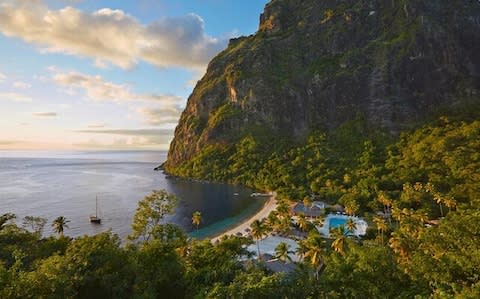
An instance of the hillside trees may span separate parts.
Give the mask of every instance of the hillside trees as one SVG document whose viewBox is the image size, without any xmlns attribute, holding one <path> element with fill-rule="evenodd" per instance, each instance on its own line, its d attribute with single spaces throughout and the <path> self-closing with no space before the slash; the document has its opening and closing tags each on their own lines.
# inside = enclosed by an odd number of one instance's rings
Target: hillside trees
<svg viewBox="0 0 480 299">
<path fill-rule="evenodd" d="M 151 194 L 146 197 L 138 203 L 138 207 L 134 215 L 132 223 L 132 232 L 128 239 L 132 240 L 136 240 L 140 238 L 143 241 L 148 241 L 152 236 L 163 220 L 165 216 L 173 212 L 177 199 L 173 194 L 169 194 L 166 190 L 153 190 Z"/>
</svg>

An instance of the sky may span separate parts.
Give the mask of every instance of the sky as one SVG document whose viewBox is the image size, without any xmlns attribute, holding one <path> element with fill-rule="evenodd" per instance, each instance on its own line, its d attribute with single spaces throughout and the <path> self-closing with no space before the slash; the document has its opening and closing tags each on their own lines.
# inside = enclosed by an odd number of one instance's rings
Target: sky
<svg viewBox="0 0 480 299">
<path fill-rule="evenodd" d="M 101 0 L 0 0 L 0 150 L 62 149 L 167 149 L 180 115 L 195 84 L 203 75 L 210 60 L 226 47 L 230 38 L 255 33 L 258 27 L 259 16 L 268 0 Z"/>
</svg>

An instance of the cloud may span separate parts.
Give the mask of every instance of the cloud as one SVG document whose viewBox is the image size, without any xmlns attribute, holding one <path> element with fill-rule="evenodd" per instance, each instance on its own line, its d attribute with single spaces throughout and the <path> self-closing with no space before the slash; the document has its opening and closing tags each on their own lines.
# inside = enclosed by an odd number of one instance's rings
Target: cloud
<svg viewBox="0 0 480 299">
<path fill-rule="evenodd" d="M 105 123 L 92 123 L 94 124 L 90 124 L 86 127 L 91 128 L 103 128 L 107 126 Z"/>
<path fill-rule="evenodd" d="M 85 130 L 77 130 L 73 132 L 79 133 L 100 134 L 120 135 L 131 136 L 169 136 L 173 135 L 173 130 L 167 129 L 119 129 L 97 130 L 92 130 L 89 129 Z"/>
<path fill-rule="evenodd" d="M 0 93 L 0 99 L 4 99 L 9 101 L 20 102 L 31 102 L 32 100 L 30 97 L 22 94 L 14 93 Z"/>
<path fill-rule="evenodd" d="M 0 84 L 2 82 L 7 78 L 6 75 L 5 75 L 2 73 L 0 73 Z"/>
<path fill-rule="evenodd" d="M 100 142 L 94 139 L 91 139 L 86 142 L 74 143 L 73 146 L 82 148 L 109 149 L 115 148 L 120 149 L 133 149 L 141 147 L 146 148 L 150 148 L 167 150 L 171 137 L 159 136 L 161 137 L 153 137 L 149 138 L 141 137 L 136 137 L 118 138 L 111 142 Z"/>
<path fill-rule="evenodd" d="M 0 140 L 0 146 L 9 145 L 14 145 L 23 143 L 23 141 L 13 140 Z"/>
<path fill-rule="evenodd" d="M 182 99 L 180 97 L 169 95 L 143 94 L 138 94 L 131 91 L 129 86 L 106 81 L 100 76 L 91 76 L 75 72 L 71 72 L 69 73 L 58 73 L 53 76 L 53 79 L 56 83 L 69 89 L 74 88 L 82 89 L 90 99 L 96 100 L 117 101 L 144 100 L 154 101 L 167 106 L 177 106 Z"/>
<path fill-rule="evenodd" d="M 121 137 L 115 139 L 113 143 L 105 143 L 99 142 L 94 139 L 91 139 L 87 142 L 74 144 L 75 146 L 95 148 L 126 148 L 145 147 L 152 146 L 157 148 L 159 147 L 167 149 L 170 142 L 173 137 L 173 129 L 110 129 L 94 130 L 88 129 L 86 130 L 76 130 L 75 133 L 96 134 L 117 135 Z"/>
<path fill-rule="evenodd" d="M 55 112 L 36 112 L 32 113 L 33 116 L 40 117 L 56 117 L 57 115 L 57 113 Z"/>
<path fill-rule="evenodd" d="M 5 150 L 38 150 L 42 149 L 46 150 L 55 149 L 71 149 L 72 147 L 71 145 L 63 143 L 47 142 L 43 140 L 0 140 L 0 149 Z"/>
<path fill-rule="evenodd" d="M 194 14 L 190 14 L 186 16 L 175 18 L 165 18 L 147 26 L 143 42 L 141 55 L 142 59 L 155 65 L 161 67 L 165 67 L 170 66 L 170 61 L 176 61 L 175 65 L 179 66 L 203 69 L 213 56 L 223 49 L 226 45 L 227 39 L 221 40 L 207 36 L 204 31 L 204 22 L 202 18 Z"/>
<path fill-rule="evenodd" d="M 137 111 L 145 117 L 147 124 L 155 126 L 174 123 L 177 123 L 180 117 L 181 111 L 178 107 L 168 107 L 164 108 L 160 108 L 156 109 L 152 108 L 139 108 Z"/>
<path fill-rule="evenodd" d="M 208 36 L 205 32 L 202 18 L 194 14 L 177 17 L 162 18 L 150 24 L 142 24 L 135 18 L 120 10 L 105 8 L 90 13 L 68 6 L 58 10 L 51 10 L 39 0 L 19 0 L 0 4 L 0 32 L 7 36 L 20 38 L 39 47 L 42 52 L 51 53 L 61 53 L 92 58 L 96 66 L 105 67 L 108 63 L 124 68 L 130 68 L 140 61 L 144 61 L 161 68 L 174 66 L 195 69 L 203 69 L 213 56 L 226 46 L 227 38 L 218 39 Z"/>
<path fill-rule="evenodd" d="M 31 85 L 22 81 L 17 81 L 13 82 L 13 87 L 19 89 L 28 89 L 32 86 Z"/>
</svg>

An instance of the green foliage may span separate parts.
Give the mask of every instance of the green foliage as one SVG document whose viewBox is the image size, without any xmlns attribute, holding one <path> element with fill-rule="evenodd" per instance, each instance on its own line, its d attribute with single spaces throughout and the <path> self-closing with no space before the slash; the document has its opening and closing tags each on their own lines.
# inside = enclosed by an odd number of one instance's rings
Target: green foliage
<svg viewBox="0 0 480 299">
<path fill-rule="evenodd" d="M 395 258 L 391 251 L 383 247 L 371 246 L 363 246 L 352 243 L 347 254 L 343 256 L 335 254 L 331 254 L 326 262 L 328 265 L 320 277 L 320 289 L 324 296 L 331 298 L 407 298 L 419 293 L 412 292 L 412 286 L 408 278 L 398 267 L 395 261 Z"/>
<path fill-rule="evenodd" d="M 202 219 L 201 212 L 197 211 L 195 211 L 192 216 L 192 224 L 196 226 L 197 229 L 197 231 L 200 224 Z"/>
<path fill-rule="evenodd" d="M 25 216 L 23 219 L 23 228 L 27 229 L 28 230 L 41 236 L 45 225 L 47 223 L 47 219 L 40 217 L 29 216 Z"/>
<path fill-rule="evenodd" d="M 148 241 L 154 233 L 156 229 L 166 215 L 170 214 L 173 212 L 177 199 L 174 195 L 166 192 L 166 190 L 153 190 L 151 194 L 146 197 L 138 203 L 138 207 L 133 218 L 132 227 L 132 232 L 128 239 L 132 240 L 136 240 L 140 238 L 144 241 Z"/>
<path fill-rule="evenodd" d="M 10 222 L 16 218 L 16 215 L 12 213 L 7 213 L 0 216 L 0 230 L 1 230 Z"/>
<path fill-rule="evenodd" d="M 207 298 L 284 298 L 285 295 L 283 283 L 283 279 L 282 275 L 276 275 L 268 276 L 262 271 L 258 270 L 247 273 L 242 273 L 236 276 L 234 281 L 227 286 L 218 285 L 208 294 Z"/>
<path fill-rule="evenodd" d="M 81 237 L 69 244 L 66 250 L 62 255 L 54 254 L 38 261 L 32 271 L 24 267 L 23 260 L 28 256 L 16 254 L 16 261 L 9 270 L 10 278 L 6 288 L 0 291 L 1 298 L 129 298 L 129 286 L 131 286 L 132 273 L 129 268 L 128 257 L 126 253 L 119 248 L 119 238 L 108 233 L 103 233 L 92 237 Z"/>
<path fill-rule="evenodd" d="M 13 213 L 0 216 L 0 298 L 298 298 L 406 298 L 419 297 L 448 298 L 478 298 L 480 294 L 479 268 L 480 188 L 480 121 L 462 122 L 441 118 L 434 123 L 404 134 L 395 142 L 382 139 L 382 133 L 365 133 L 365 128 L 360 118 L 342 126 L 328 136 L 321 132 L 312 132 L 306 140 L 286 146 L 280 139 L 281 146 L 270 149 L 265 144 L 269 133 L 259 130 L 245 136 L 234 146 L 217 145 L 205 148 L 201 154 L 178 169 L 179 173 L 199 178 L 236 182 L 263 189 L 276 189 L 280 197 L 304 201 L 309 207 L 312 196 L 331 203 L 342 203 L 350 214 L 366 214 L 371 226 L 371 240 L 356 240 L 349 237 L 348 230 L 354 230 L 354 222 L 347 223 L 347 228 L 332 231 L 332 240 L 326 240 L 312 229 L 306 239 L 299 242 L 297 253 L 303 259 L 297 270 L 289 274 L 271 274 L 256 264 L 242 263 L 239 258 L 251 255 L 244 249 L 254 241 L 245 238 L 231 237 L 214 244 L 209 241 L 188 240 L 184 232 L 176 226 L 163 223 L 164 216 L 172 212 L 176 199 L 164 190 L 154 192 L 141 201 L 134 217 L 132 239 L 139 242 L 122 247 L 117 236 L 108 233 L 71 239 L 63 236 L 42 238 L 40 233 L 44 225 L 42 218 L 25 217 L 25 228 L 17 227 Z M 291 228 L 288 201 L 280 200 L 278 210 L 264 221 L 253 222 L 252 235 L 257 241 L 265 235 L 267 229 L 286 232 Z M 288 246 L 281 244 L 276 251 L 279 258 L 288 260 Z M 297 223 L 305 232 L 310 229 L 301 215 Z M 55 222 L 64 227 L 67 221 L 59 217 Z M 371 212 L 383 212 L 373 217 Z"/>
<path fill-rule="evenodd" d="M 436 125 L 427 126 L 407 135 L 402 136 L 400 142 L 390 149 L 389 156 L 385 165 L 391 172 L 391 179 L 397 186 L 402 182 L 430 182 L 441 192 L 450 196 L 461 202 L 476 200 L 480 191 L 478 183 L 480 179 L 480 141 L 478 137 L 480 133 L 480 121 L 475 121 L 470 123 L 458 122 L 451 123 L 447 118 L 441 118 Z"/>
<path fill-rule="evenodd" d="M 183 298 L 186 285 L 185 274 L 185 268 L 183 260 L 176 252 L 174 247 L 169 246 L 169 242 L 162 241 L 156 238 L 155 240 L 144 244 L 136 253 L 136 274 L 134 288 L 135 297 L 140 298 Z"/>
<path fill-rule="evenodd" d="M 418 246 L 413 252 L 410 260 L 406 267 L 413 277 L 418 280 L 428 282 L 432 292 L 440 297 L 445 297 L 472 298 L 480 296 L 478 269 L 480 265 L 480 254 L 478 250 L 480 247 L 480 239 L 477 237 L 480 232 L 480 213 L 477 209 L 469 209 L 449 214 L 438 226 L 427 230 L 420 236 Z"/>
<path fill-rule="evenodd" d="M 251 243 L 248 239 L 235 237 L 222 240 L 218 245 L 213 245 L 209 240 L 199 241 L 193 241 L 189 248 L 189 253 L 185 260 L 187 268 L 186 278 L 190 287 L 187 294 L 187 298 L 192 298 L 196 295 L 202 296 L 215 285 L 229 285 L 237 275 L 242 272 L 242 267 L 238 259 L 241 255 L 248 255 L 244 246 Z"/>
<path fill-rule="evenodd" d="M 216 110 L 209 118 L 207 126 L 210 128 L 212 128 L 216 127 L 221 123 L 227 119 L 229 119 L 234 117 L 238 115 L 240 115 L 241 109 L 237 108 L 229 103 L 227 103 L 216 109 Z"/>
<path fill-rule="evenodd" d="M 360 117 L 343 125 L 328 135 L 321 132 L 312 132 L 307 139 L 300 143 L 285 145 L 269 150 L 264 148 L 264 136 L 253 134 L 247 135 L 236 144 L 223 151 L 215 163 L 216 157 L 203 157 L 224 170 L 215 174 L 216 179 L 240 183 L 261 189 L 277 191 L 278 197 L 301 201 L 312 196 L 330 203 L 342 203 L 350 214 L 366 214 L 368 219 L 372 219 L 370 233 L 372 241 L 354 241 L 347 237 L 347 230 L 333 232 L 334 239 L 328 242 L 314 233 L 299 243 L 298 254 L 304 258 L 304 265 L 314 273 L 318 273 L 320 287 L 311 287 L 316 278 L 304 278 L 304 286 L 312 297 L 392 298 L 401 297 L 460 297 L 478 298 L 480 286 L 475 270 L 480 267 L 477 251 L 478 207 L 480 203 L 480 123 L 477 119 L 469 122 L 455 121 L 443 117 L 428 125 L 402 134 L 397 141 L 385 137 L 382 132 L 371 131 Z M 246 273 L 235 277 L 231 283 L 218 283 L 209 292 L 209 296 L 234 297 L 234 293 L 263 296 L 267 298 L 277 298 L 268 291 L 278 283 L 289 284 L 287 277 L 268 277 L 259 270 L 253 274 Z M 267 219 L 268 228 L 275 231 L 281 230 L 282 216 L 277 212 Z M 383 216 L 372 217 L 371 213 L 381 211 Z M 240 289 L 241 284 L 249 286 Z M 350 223 L 350 231 L 355 225 Z M 261 234 L 254 233 L 260 239 Z"/>
<path fill-rule="evenodd" d="M 202 149 L 201 152 L 192 159 L 184 163 L 175 169 L 168 169 L 175 175 L 200 179 L 205 179 L 213 181 L 219 181 L 228 177 L 224 167 L 225 159 L 228 159 L 229 148 L 221 145 L 210 145 Z"/>
<path fill-rule="evenodd" d="M 337 54 L 339 55 L 325 56 L 323 57 L 314 62 L 310 67 L 309 71 L 313 74 L 322 74 L 322 76 L 327 76 L 335 72 L 339 69 L 340 65 L 340 60 L 342 56 L 343 55 Z"/>
</svg>

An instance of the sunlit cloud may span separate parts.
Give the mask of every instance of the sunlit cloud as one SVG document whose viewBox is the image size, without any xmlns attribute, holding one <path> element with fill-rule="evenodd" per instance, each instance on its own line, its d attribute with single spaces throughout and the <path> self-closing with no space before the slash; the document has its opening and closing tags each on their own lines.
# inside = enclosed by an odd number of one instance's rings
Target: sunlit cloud
<svg viewBox="0 0 480 299">
<path fill-rule="evenodd" d="M 88 129 L 86 130 L 75 130 L 74 132 L 78 133 L 101 134 L 119 135 L 136 136 L 169 136 L 173 134 L 172 130 L 166 129 L 116 129 L 92 130 Z"/>
<path fill-rule="evenodd" d="M 107 126 L 105 123 L 92 123 L 94 124 L 90 124 L 86 127 L 91 128 L 103 128 Z"/>
<path fill-rule="evenodd" d="M 168 145 L 173 137 L 173 133 L 172 130 L 166 129 L 97 129 L 87 129 L 85 130 L 77 130 L 73 133 L 95 134 L 119 136 L 120 137 L 114 139 L 114 142 L 106 143 L 98 141 L 92 138 L 87 142 L 73 144 L 74 146 L 96 148 L 124 148 L 147 147 L 151 146 L 153 147 L 166 149 Z"/>
<path fill-rule="evenodd" d="M 118 138 L 111 142 L 102 142 L 95 139 L 91 139 L 85 142 L 80 142 L 72 144 L 72 146 L 81 148 L 104 149 L 113 149 L 111 148 L 122 149 L 148 148 L 159 149 L 168 149 L 168 145 L 172 137 L 158 136 L 160 137 L 134 137 Z"/>
<path fill-rule="evenodd" d="M 179 97 L 170 95 L 144 94 L 140 94 L 132 92 L 129 86 L 121 84 L 116 84 L 105 80 L 100 76 L 91 76 L 75 72 L 68 73 L 58 73 L 53 76 L 53 81 L 69 90 L 74 88 L 83 90 L 90 99 L 94 100 L 117 101 L 146 100 L 153 101 L 166 106 L 174 106 L 179 104 L 183 100 Z"/>
<path fill-rule="evenodd" d="M 56 117 L 57 115 L 57 113 L 55 112 L 33 112 L 32 115 L 38 117 Z"/>
<path fill-rule="evenodd" d="M 161 68 L 174 66 L 195 69 L 203 69 L 213 56 L 226 46 L 227 38 L 218 39 L 208 36 L 205 32 L 202 18 L 194 14 L 177 17 L 163 18 L 150 24 L 142 24 L 137 19 L 121 10 L 116 10 L 105 8 L 90 13 L 68 6 L 58 10 L 50 10 L 41 0 L 19 0 L 0 4 L 0 32 L 7 36 L 20 38 L 37 46 L 42 52 L 51 53 L 60 53 L 92 58 L 96 66 L 104 68 L 111 64 L 124 68 L 130 68 L 140 61 L 144 61 Z"/>
<path fill-rule="evenodd" d="M 41 149 L 45 150 L 50 149 L 71 149 L 73 145 L 62 143 L 52 142 L 36 140 L 0 140 L 0 150 L 29 150 L 34 149 L 38 150 Z"/>
<path fill-rule="evenodd" d="M 1 83 L 7 78 L 6 75 L 5 75 L 2 73 L 0 73 L 0 83 Z"/>
<path fill-rule="evenodd" d="M 136 110 L 142 115 L 146 123 L 153 126 L 156 126 L 168 124 L 177 123 L 180 117 L 182 110 L 177 107 L 169 107 L 165 108 L 140 108 Z"/>
<path fill-rule="evenodd" d="M 0 146 L 13 145 L 19 144 L 23 143 L 23 141 L 13 140 L 0 140 Z"/>
<path fill-rule="evenodd" d="M 31 88 L 31 85 L 22 81 L 17 81 L 13 82 L 13 87 L 19 89 L 27 89 Z"/>
<path fill-rule="evenodd" d="M 0 93 L 0 100 L 4 100 L 18 102 L 30 102 L 32 101 L 31 97 L 22 94 L 16 93 Z"/>
</svg>

